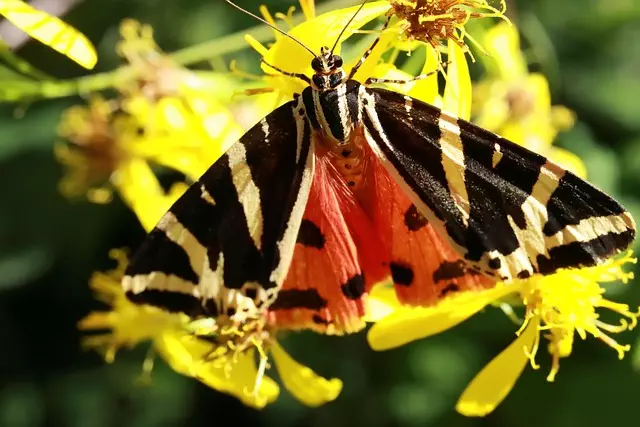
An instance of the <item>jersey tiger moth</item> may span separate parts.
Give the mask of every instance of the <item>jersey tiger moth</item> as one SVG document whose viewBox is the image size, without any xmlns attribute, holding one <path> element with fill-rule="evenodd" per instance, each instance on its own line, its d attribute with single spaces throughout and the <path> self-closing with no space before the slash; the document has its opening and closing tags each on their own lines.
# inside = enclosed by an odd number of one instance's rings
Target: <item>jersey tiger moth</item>
<svg viewBox="0 0 640 427">
<path fill-rule="evenodd" d="M 308 328 L 327 333 L 355 332 L 363 327 L 364 297 L 373 284 L 390 277 L 402 303 L 429 306 L 449 292 L 480 288 L 496 281 L 553 273 L 559 268 L 591 266 L 631 245 L 636 229 L 631 215 L 614 199 L 544 157 L 421 101 L 391 91 L 368 86 L 384 80 L 370 78 L 364 85 L 352 79 L 378 40 L 347 75 L 333 49 L 324 48 L 312 59 L 313 77 L 277 70 L 306 82 L 309 87 L 261 120 L 238 141 L 171 207 L 132 258 L 122 282 L 128 297 L 136 303 L 149 304 L 191 316 L 213 318 L 222 325 L 266 316 L 281 327 L 296 329 Z"/>
</svg>

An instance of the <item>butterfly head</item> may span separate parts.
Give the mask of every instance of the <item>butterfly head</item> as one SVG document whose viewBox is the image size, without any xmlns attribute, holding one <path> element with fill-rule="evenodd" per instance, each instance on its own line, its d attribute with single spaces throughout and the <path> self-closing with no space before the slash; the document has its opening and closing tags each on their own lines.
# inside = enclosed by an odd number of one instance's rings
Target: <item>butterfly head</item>
<svg viewBox="0 0 640 427">
<path fill-rule="evenodd" d="M 313 89 L 321 91 L 334 89 L 347 80 L 347 75 L 343 69 L 343 59 L 338 55 L 333 54 L 331 50 L 326 47 L 322 47 L 320 55 L 316 56 L 312 61 L 311 64 L 314 74 L 311 80 Z"/>
</svg>

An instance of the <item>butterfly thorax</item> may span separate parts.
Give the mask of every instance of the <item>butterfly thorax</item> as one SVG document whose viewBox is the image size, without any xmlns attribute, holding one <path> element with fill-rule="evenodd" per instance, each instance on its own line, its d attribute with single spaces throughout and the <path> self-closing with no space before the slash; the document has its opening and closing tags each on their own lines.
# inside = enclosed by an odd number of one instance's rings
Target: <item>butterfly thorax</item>
<svg viewBox="0 0 640 427">
<path fill-rule="evenodd" d="M 359 138 L 354 138 L 355 134 L 359 128 L 358 107 L 358 94 L 360 85 L 357 81 L 349 80 L 347 74 L 342 67 L 343 62 L 341 57 L 323 48 L 321 55 L 312 60 L 312 67 L 314 71 L 311 81 L 311 85 L 303 91 L 302 98 L 306 114 L 316 135 L 315 139 L 318 143 L 317 151 L 320 156 L 328 156 L 331 162 L 349 186 L 354 187 L 359 182 L 362 170 L 362 159 L 363 153 Z"/>
</svg>

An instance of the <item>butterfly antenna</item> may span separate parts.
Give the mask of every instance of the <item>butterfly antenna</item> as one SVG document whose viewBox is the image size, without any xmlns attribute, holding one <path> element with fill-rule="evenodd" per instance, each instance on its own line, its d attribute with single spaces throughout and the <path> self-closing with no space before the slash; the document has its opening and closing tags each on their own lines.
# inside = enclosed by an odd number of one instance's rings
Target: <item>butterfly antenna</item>
<svg viewBox="0 0 640 427">
<path fill-rule="evenodd" d="M 353 21 L 357 15 L 362 9 L 364 7 L 368 0 L 364 0 L 361 4 L 360 6 L 349 20 L 340 33 L 337 38 L 331 50 L 332 55 L 334 51 L 341 38 L 346 30 Z"/>
<path fill-rule="evenodd" d="M 234 3 L 230 0 L 224 0 L 229 4 L 246 14 L 261 22 L 297 43 L 312 54 L 315 58 L 317 56 L 312 50 L 299 40 L 291 35 L 285 32 L 272 24 L 268 22 L 264 19 L 246 10 Z"/>
</svg>

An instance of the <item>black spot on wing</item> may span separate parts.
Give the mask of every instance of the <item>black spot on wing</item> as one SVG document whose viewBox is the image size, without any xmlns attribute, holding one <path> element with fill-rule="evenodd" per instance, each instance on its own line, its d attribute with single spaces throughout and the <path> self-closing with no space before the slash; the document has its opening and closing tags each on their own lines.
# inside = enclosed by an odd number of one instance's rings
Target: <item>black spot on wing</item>
<svg viewBox="0 0 640 427">
<path fill-rule="evenodd" d="M 488 265 L 491 268 L 495 270 L 496 270 L 500 269 L 501 265 L 501 260 L 498 258 L 493 258 L 489 260 Z"/>
<path fill-rule="evenodd" d="M 326 307 L 327 303 L 326 299 L 322 298 L 316 289 L 306 289 L 302 290 L 298 289 L 286 289 L 280 291 L 276 300 L 268 309 L 273 310 L 302 309 L 319 310 Z"/>
<path fill-rule="evenodd" d="M 174 275 L 194 285 L 198 284 L 200 280 L 198 276 L 191 266 L 189 258 L 184 249 L 168 238 L 164 231 L 154 228 L 149 234 L 141 247 L 132 258 L 130 263 L 125 271 L 125 275 L 129 276 L 142 275 L 146 275 L 155 272 L 159 272 L 169 275 Z"/>
<path fill-rule="evenodd" d="M 361 298 L 365 291 L 365 282 L 363 274 L 357 274 L 347 280 L 345 284 L 341 285 L 341 290 L 344 296 L 350 299 L 356 299 Z"/>
<path fill-rule="evenodd" d="M 570 172 L 566 172 L 547 204 L 548 220 L 543 229 L 544 235 L 551 236 L 564 229 L 567 225 L 575 225 L 587 218 L 622 214 L 625 210 L 618 202 Z"/>
<path fill-rule="evenodd" d="M 415 205 L 412 204 L 405 213 L 404 218 L 404 222 L 407 228 L 411 231 L 417 231 L 419 230 L 428 224 L 428 220 L 419 212 Z"/>
<path fill-rule="evenodd" d="M 436 282 L 458 278 L 463 276 L 468 273 L 466 271 L 466 266 L 465 262 L 461 260 L 455 261 L 446 261 L 442 262 L 438 268 L 434 271 L 433 276 L 433 281 Z"/>
<path fill-rule="evenodd" d="M 523 271 L 518 272 L 517 277 L 520 279 L 525 279 L 530 277 L 532 273 L 526 270 L 521 270 Z"/>
<path fill-rule="evenodd" d="M 312 319 L 313 323 L 318 324 L 325 325 L 329 325 L 331 322 L 325 319 L 319 315 L 315 314 L 312 317 Z"/>
<path fill-rule="evenodd" d="M 307 247 L 312 247 L 318 249 L 323 249 L 325 242 L 325 238 L 322 232 L 318 226 L 311 221 L 307 219 L 303 219 L 301 223 L 299 232 L 298 233 L 297 242 Z"/>
<path fill-rule="evenodd" d="M 634 238 L 635 234 L 634 230 L 628 230 L 621 233 L 608 233 L 591 240 L 580 242 L 574 242 L 553 248 L 549 250 L 549 258 L 541 254 L 537 256 L 538 268 L 538 272 L 542 274 L 549 274 L 560 268 L 594 265 L 603 259 L 630 245 Z"/>
<path fill-rule="evenodd" d="M 460 290 L 459 286 L 455 283 L 451 283 L 447 284 L 444 288 L 443 287 L 438 295 L 442 298 L 454 292 L 456 292 Z"/>
<path fill-rule="evenodd" d="M 410 266 L 405 263 L 401 262 L 390 262 L 390 269 L 392 277 L 393 282 L 398 285 L 405 286 L 410 286 L 414 279 L 414 271 Z"/>
<path fill-rule="evenodd" d="M 126 293 L 126 297 L 132 302 L 136 304 L 145 304 L 154 306 L 170 312 L 176 313 L 181 312 L 193 317 L 209 316 L 214 318 L 218 315 L 216 306 L 211 299 L 203 306 L 202 301 L 192 295 L 174 292 L 158 290 L 146 290 L 137 294 L 130 291 Z"/>
</svg>

